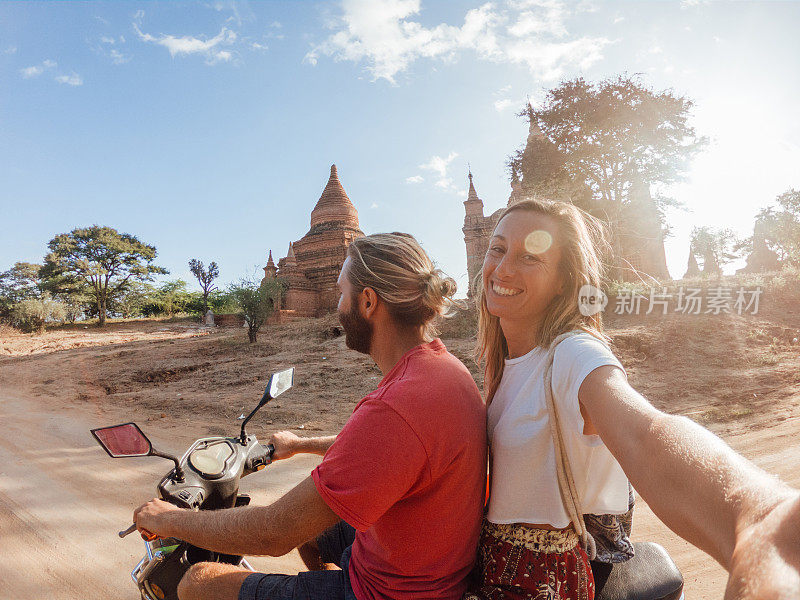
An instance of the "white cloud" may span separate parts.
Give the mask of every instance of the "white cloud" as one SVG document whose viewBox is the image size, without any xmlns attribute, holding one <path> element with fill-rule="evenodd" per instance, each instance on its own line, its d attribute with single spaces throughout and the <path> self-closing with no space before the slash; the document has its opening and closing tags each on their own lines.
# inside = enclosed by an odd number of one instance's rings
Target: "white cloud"
<svg viewBox="0 0 800 600">
<path fill-rule="evenodd" d="M 252 42 L 251 44 L 251 48 L 255 50 L 261 50 L 265 51 L 269 48 L 267 45 L 258 43 L 259 42 Z"/>
<path fill-rule="evenodd" d="M 566 15 L 566 8 L 559 0 L 534 3 L 535 10 L 528 10 L 521 12 L 516 21 L 508 30 L 511 35 L 518 37 L 533 35 L 548 34 L 558 37 L 564 37 L 568 33 L 564 23 Z"/>
<path fill-rule="evenodd" d="M 438 177 L 434 184 L 437 187 L 448 190 L 457 191 L 452 178 L 448 176 L 448 169 L 453 160 L 459 155 L 454 152 L 450 152 L 446 158 L 435 155 L 426 163 L 419 165 L 420 169 L 431 171 Z M 421 182 L 422 176 L 416 176 Z M 410 178 L 405 181 L 409 181 Z"/>
<path fill-rule="evenodd" d="M 494 107 L 498 112 L 502 112 L 513 106 L 516 102 L 516 101 L 506 98 L 500 99 L 494 102 Z"/>
<path fill-rule="evenodd" d="M 18 50 L 16 46 L 10 46 L 3 51 L 3 53 L 7 55 L 16 54 Z"/>
<path fill-rule="evenodd" d="M 424 178 L 420 175 L 413 175 L 415 176 L 410 176 L 405 179 L 406 184 L 407 183 L 420 183 L 424 181 Z"/>
<path fill-rule="evenodd" d="M 83 81 L 81 77 L 73 72 L 69 75 L 62 75 L 55 77 L 55 81 L 72 86 L 79 86 L 83 85 Z"/>
<path fill-rule="evenodd" d="M 448 165 L 459 155 L 454 152 L 450 152 L 446 159 L 439 156 L 435 155 L 425 164 L 420 165 L 420 168 L 433 171 L 441 177 L 445 177 L 446 176 Z"/>
<path fill-rule="evenodd" d="M 106 36 L 101 36 L 98 44 L 92 47 L 95 52 L 110 59 L 113 64 L 120 65 L 128 62 L 132 59 L 132 55 L 124 53 L 121 48 L 126 41 L 124 36 L 121 35 L 117 38 Z"/>
<path fill-rule="evenodd" d="M 614 18 L 613 23 L 613 24 L 617 24 L 622 22 L 625 21 L 625 17 L 623 16 L 618 16 Z"/>
<path fill-rule="evenodd" d="M 145 11 L 139 10 L 136 14 L 133 27 L 138 36 L 142 41 L 159 45 L 165 47 L 173 58 L 180 55 L 190 55 L 197 54 L 205 56 L 207 64 L 230 61 L 233 55 L 229 50 L 219 48 L 223 46 L 232 46 L 236 41 L 238 36 L 235 32 L 225 27 L 221 29 L 220 33 L 209 39 L 203 39 L 192 36 L 179 36 L 164 34 L 156 36 L 143 32 L 140 26 Z"/>
<path fill-rule="evenodd" d="M 118 65 L 123 64 L 127 62 L 131 59 L 131 55 L 126 55 L 116 49 L 111 49 L 109 52 L 109 56 L 112 60 L 113 63 Z"/>
<path fill-rule="evenodd" d="M 371 209 L 377 209 L 379 205 L 377 203 L 373 202 L 370 206 Z"/>
<path fill-rule="evenodd" d="M 32 78 L 37 76 L 41 74 L 44 69 L 40 66 L 33 66 L 21 69 L 20 70 L 23 78 Z"/>
<path fill-rule="evenodd" d="M 32 78 L 37 77 L 42 74 L 45 70 L 53 68 L 57 66 L 57 62 L 47 59 L 38 65 L 25 68 L 19 70 L 23 78 L 28 79 Z"/>
<path fill-rule="evenodd" d="M 467 12 L 461 27 L 442 23 L 428 28 L 412 18 L 420 12 L 420 0 L 342 0 L 343 15 L 330 26 L 335 30 L 325 41 L 311 47 L 304 60 L 314 66 L 322 54 L 337 60 L 364 61 L 374 80 L 382 78 L 394 84 L 396 75 L 406 71 L 418 58 L 435 58 L 448 62 L 456 60 L 462 51 L 473 51 L 480 59 L 496 62 L 507 62 L 526 65 L 534 76 L 548 80 L 556 79 L 564 74 L 567 67 L 587 68 L 602 58 L 602 50 L 611 41 L 602 37 L 585 37 L 570 39 L 565 21 L 575 12 L 593 10 L 593 5 L 583 3 L 571 9 L 563 0 L 508 0 L 502 9 L 490 2 Z"/>
</svg>

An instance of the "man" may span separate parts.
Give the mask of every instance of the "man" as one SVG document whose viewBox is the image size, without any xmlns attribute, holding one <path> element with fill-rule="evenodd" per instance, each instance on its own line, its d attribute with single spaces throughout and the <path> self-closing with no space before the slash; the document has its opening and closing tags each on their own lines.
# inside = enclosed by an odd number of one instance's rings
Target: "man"
<svg viewBox="0 0 800 600">
<path fill-rule="evenodd" d="M 485 407 L 469 371 L 432 335 L 432 319 L 447 308 L 456 284 L 441 274 L 411 235 L 394 233 L 369 236 L 352 241 L 338 281 L 341 296 L 338 309 L 348 347 L 370 355 L 385 376 L 376 389 L 361 400 L 339 436 L 302 441 L 284 434 L 275 437 L 277 459 L 301 450 L 324 453 L 324 460 L 306 479 L 271 506 L 192 512 L 155 499 L 136 510 L 133 516 L 138 528 L 160 535 L 180 538 L 200 547 L 231 554 L 280 556 L 303 544 L 302 555 L 308 564 L 334 562 L 342 569 L 314 571 L 293 576 L 256 574 L 230 565 L 203 563 L 192 566 L 177 589 L 181 600 L 343 599 L 374 600 L 389 598 L 461 598 L 475 557 L 485 492 L 486 450 Z"/>
</svg>

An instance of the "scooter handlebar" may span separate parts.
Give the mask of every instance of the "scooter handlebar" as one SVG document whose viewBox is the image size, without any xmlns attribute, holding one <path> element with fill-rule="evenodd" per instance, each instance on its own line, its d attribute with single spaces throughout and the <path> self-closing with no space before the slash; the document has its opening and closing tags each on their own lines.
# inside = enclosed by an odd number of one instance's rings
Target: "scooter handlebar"
<svg viewBox="0 0 800 600">
<path fill-rule="evenodd" d="M 272 457 L 274 450 L 274 446 L 271 444 L 264 445 L 258 444 L 256 448 L 253 449 L 247 461 L 246 466 L 249 471 L 257 471 L 263 469 L 264 467 L 272 462 Z"/>
</svg>

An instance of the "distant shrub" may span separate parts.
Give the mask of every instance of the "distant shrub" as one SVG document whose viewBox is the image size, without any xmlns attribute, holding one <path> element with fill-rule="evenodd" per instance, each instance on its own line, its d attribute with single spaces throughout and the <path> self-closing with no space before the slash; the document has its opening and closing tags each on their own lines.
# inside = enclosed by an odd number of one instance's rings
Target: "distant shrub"
<svg viewBox="0 0 800 600">
<path fill-rule="evenodd" d="M 46 324 L 55 322 L 59 323 L 63 322 L 67 315 L 66 307 L 61 303 L 51 298 L 46 292 L 41 298 L 23 300 L 14 306 L 12 317 L 14 325 L 25 331 L 35 331 L 41 333 L 45 331 Z"/>
</svg>

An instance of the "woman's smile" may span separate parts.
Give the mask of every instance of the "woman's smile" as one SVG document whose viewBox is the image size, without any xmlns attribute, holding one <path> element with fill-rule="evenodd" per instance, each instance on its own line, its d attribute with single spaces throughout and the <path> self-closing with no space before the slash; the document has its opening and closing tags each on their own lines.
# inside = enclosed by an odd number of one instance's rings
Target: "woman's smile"
<svg viewBox="0 0 800 600">
<path fill-rule="evenodd" d="M 500 296 L 510 297 L 511 296 L 516 296 L 522 293 L 522 290 L 517 288 L 512 287 L 492 281 L 491 286 L 492 291 L 496 294 Z"/>
</svg>

